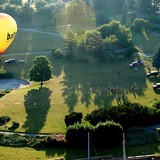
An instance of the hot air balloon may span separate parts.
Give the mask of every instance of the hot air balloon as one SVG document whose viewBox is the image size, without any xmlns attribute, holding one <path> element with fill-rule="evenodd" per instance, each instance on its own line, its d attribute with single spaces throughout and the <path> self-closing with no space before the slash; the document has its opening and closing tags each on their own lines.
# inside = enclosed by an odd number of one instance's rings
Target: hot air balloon
<svg viewBox="0 0 160 160">
<path fill-rule="evenodd" d="M 17 31 L 17 24 L 15 20 L 9 15 L 5 13 L 0 13 L 0 55 L 2 55 L 7 49 L 13 41 L 16 35 Z"/>
</svg>

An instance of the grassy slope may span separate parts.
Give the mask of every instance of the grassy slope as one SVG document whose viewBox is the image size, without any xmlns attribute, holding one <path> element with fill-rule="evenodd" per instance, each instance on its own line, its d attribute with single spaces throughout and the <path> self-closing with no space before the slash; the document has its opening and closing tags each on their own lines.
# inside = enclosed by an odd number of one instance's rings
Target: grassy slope
<svg viewBox="0 0 160 160">
<path fill-rule="evenodd" d="M 154 99 L 160 96 L 154 92 L 152 88 L 153 81 L 146 80 L 146 74 L 147 70 L 145 66 L 141 66 L 136 72 L 129 68 L 128 64 L 135 58 L 124 60 L 121 62 L 101 64 L 102 63 L 88 63 L 84 64 L 78 63 L 71 63 L 60 60 L 53 60 L 50 54 L 47 54 L 54 67 L 54 78 L 44 84 L 44 88 L 40 91 L 39 84 L 34 83 L 29 87 L 12 91 L 4 97 L 0 99 L 0 108 L 1 110 L 0 115 L 11 115 L 12 120 L 20 122 L 20 127 L 15 131 L 40 132 L 65 132 L 64 117 L 67 114 L 71 111 L 80 111 L 86 114 L 99 107 L 113 104 L 116 105 L 117 103 L 113 96 L 106 94 L 106 88 L 111 87 L 121 87 L 127 94 L 128 99 L 135 102 L 139 102 L 143 104 L 151 105 L 154 101 Z M 3 61 L 8 58 L 12 57 L 25 59 L 25 64 L 17 64 L 10 66 L 5 66 L 1 63 L 1 68 L 3 68 L 14 73 L 15 77 L 19 77 L 28 79 L 27 75 L 30 67 L 32 66 L 32 59 L 37 55 L 29 54 L 23 54 L 16 56 L 11 53 L 16 53 L 23 52 L 23 48 L 25 48 L 25 44 L 21 45 L 20 41 L 15 40 L 15 44 L 8 49 L 6 54 L 2 58 Z M 56 157 L 57 150 L 55 154 L 51 150 L 42 151 L 36 151 L 31 149 L 21 148 L 6 148 L 1 147 L 0 156 L 5 159 L 8 159 L 14 155 L 8 154 L 18 152 L 14 158 L 27 157 L 26 159 L 48 159 L 51 157 Z M 47 49 L 52 48 L 47 46 L 48 43 L 42 43 L 39 45 L 33 45 L 29 51 L 37 51 L 42 50 L 38 47 L 43 45 L 44 51 Z M 156 153 L 160 153 L 158 144 L 155 148 L 153 145 L 147 148 L 145 154 Z M 137 86 L 136 97 L 129 91 L 133 83 Z M 141 154 L 145 149 L 143 146 L 142 148 L 137 150 L 135 154 L 131 151 L 136 149 L 128 150 L 129 155 L 137 154 Z M 19 37 L 27 43 L 28 36 L 22 38 L 20 34 Z M 145 48 L 146 44 L 142 44 L 141 43 L 141 48 Z M 35 44 L 31 41 L 35 39 L 31 37 L 30 44 Z M 147 59 L 144 59 L 147 64 L 151 62 Z M 106 154 L 111 154 L 111 151 L 107 152 L 105 151 Z M 65 150 L 63 153 L 58 155 L 59 156 L 64 155 Z M 39 34 L 37 39 L 43 39 L 43 37 L 39 38 Z M 140 42 L 142 43 L 141 37 L 139 37 Z M 23 30 L 22 35 L 26 34 Z M 67 156 L 71 155 L 68 151 Z M 121 75 L 117 75 L 119 71 Z M 149 50 L 152 50 L 151 45 Z M 35 38 L 36 40 L 36 34 L 34 34 Z M 7 125 L 10 126 L 11 122 Z M 157 38 L 155 38 L 156 42 Z"/>
<path fill-rule="evenodd" d="M 33 160 L 37 160 L 35 159 L 42 160 L 47 160 L 59 157 L 64 157 L 66 160 L 71 159 L 75 159 L 87 157 L 87 149 L 73 148 L 75 149 L 61 148 L 54 148 L 38 149 L 28 148 L 26 147 L 24 148 L 0 147 L 0 159 L 3 160 L 14 160 L 12 159 L 18 160 L 16 159 L 23 160 L 29 160 L 27 159 Z M 151 143 L 153 144 L 148 144 L 140 146 L 131 147 L 127 147 L 126 150 L 127 157 L 128 156 L 144 155 L 153 154 L 160 154 L 160 148 L 159 144 L 155 143 Z M 94 146 L 91 146 L 91 155 L 92 157 L 99 156 L 114 155 L 114 157 L 122 157 L 123 155 L 122 151 L 122 147 L 112 148 L 97 150 L 96 148 L 92 148 Z"/>
<path fill-rule="evenodd" d="M 133 32 L 133 41 L 134 45 L 138 47 L 142 52 L 147 53 L 151 53 L 151 54 L 156 52 L 160 45 L 160 35 L 157 34 L 150 31 L 148 31 L 141 33 L 137 33 Z"/>
<path fill-rule="evenodd" d="M 121 62 L 107 63 L 70 63 L 66 61 L 60 60 L 53 60 L 51 54 L 46 54 L 52 62 L 54 69 L 54 78 L 44 84 L 43 88 L 39 89 L 39 83 L 34 83 L 30 87 L 11 91 L 10 93 L 0 99 L 1 112 L 0 115 L 10 115 L 14 121 L 18 121 L 21 124 L 17 131 L 37 132 L 65 132 L 64 116 L 73 111 L 81 111 L 84 115 L 99 107 L 104 107 L 111 105 L 117 105 L 117 101 L 113 95 L 108 95 L 106 91 L 108 87 L 112 87 L 119 88 L 120 95 L 123 89 L 127 95 L 128 100 L 135 102 L 139 102 L 143 104 L 152 104 L 155 98 L 158 98 L 159 95 L 154 92 L 152 88 L 153 82 L 146 79 L 146 69 L 144 65 L 139 67 L 137 72 L 129 68 L 128 65 L 131 61 L 131 59 L 126 59 Z M 35 55 L 27 55 L 25 64 L 19 64 L 4 66 L 7 70 L 15 73 L 16 77 L 20 77 L 27 78 L 28 71 L 31 66 L 31 59 L 33 59 Z M 133 83 L 136 87 L 135 96 L 131 92 L 130 90 Z M 118 71 L 120 74 L 119 76 Z"/>
<path fill-rule="evenodd" d="M 108 87 L 113 87 L 119 89 L 119 93 L 125 92 L 129 101 L 136 102 L 146 105 L 151 105 L 154 101 L 154 99 L 159 97 L 159 94 L 155 93 L 152 88 L 153 83 L 159 80 L 148 80 L 146 77 L 147 70 L 145 65 L 151 63 L 148 59 L 144 59 L 144 65 L 139 67 L 137 72 L 129 68 L 128 65 L 131 61 L 140 57 L 136 56 L 129 59 L 122 60 L 121 62 L 93 63 L 77 63 L 60 60 L 53 60 L 51 54 L 45 54 L 50 60 L 54 68 L 54 78 L 44 84 L 44 88 L 39 89 L 39 84 L 35 83 L 29 87 L 12 91 L 8 94 L 0 99 L 1 115 L 11 115 L 12 120 L 20 122 L 20 126 L 16 131 L 37 132 L 65 132 L 64 116 L 73 111 L 81 111 L 84 115 L 99 107 L 113 105 L 117 105 L 117 101 L 113 95 L 108 95 L 106 91 Z M 29 70 L 32 65 L 32 61 L 36 55 L 32 54 L 26 54 L 22 53 L 17 56 L 8 51 L 1 59 L 3 61 L 11 56 L 15 58 L 21 58 L 25 59 L 25 64 L 5 65 L 2 62 L 1 67 L 13 73 L 15 77 L 29 79 L 28 74 Z M 32 40 L 37 39 L 44 39 L 43 34 L 39 37 L 39 33 L 34 33 L 34 38 L 25 37 L 23 36 L 29 32 L 21 31 L 19 39 L 23 39 L 23 41 L 32 44 Z M 19 41 L 15 42 L 13 52 L 15 53 L 23 50 L 23 44 L 18 47 Z M 135 94 L 131 93 L 130 89 L 133 84 L 136 86 Z M 33 43 L 31 51 L 37 51 L 40 49 Z M 41 41 L 39 46 L 43 45 L 43 48 L 47 48 L 47 43 L 42 43 Z M 9 123 L 8 126 L 12 124 Z"/>
<path fill-rule="evenodd" d="M 59 46 L 63 44 L 63 39 L 60 35 L 56 34 L 54 34 L 44 33 L 38 30 L 33 31 L 29 30 L 27 31 L 26 29 L 25 31 L 20 29 L 18 29 L 18 31 L 14 41 L 13 42 L 6 52 L 7 53 L 17 53 L 33 52 L 37 52 L 37 51 L 41 52 L 45 51 L 49 51 L 53 48 L 59 47 Z"/>
</svg>

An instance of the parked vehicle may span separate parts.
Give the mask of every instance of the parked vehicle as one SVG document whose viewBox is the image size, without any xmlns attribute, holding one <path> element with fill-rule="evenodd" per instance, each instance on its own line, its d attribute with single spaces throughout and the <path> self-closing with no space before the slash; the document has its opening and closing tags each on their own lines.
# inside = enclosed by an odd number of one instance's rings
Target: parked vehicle
<svg viewBox="0 0 160 160">
<path fill-rule="evenodd" d="M 16 63 L 16 60 L 14 59 L 9 59 L 5 61 L 5 64 L 9 64 Z"/>
<path fill-rule="evenodd" d="M 158 76 L 159 72 L 157 71 L 152 71 L 148 73 L 147 72 L 147 77 L 150 78 L 150 77 L 154 77 L 154 78 Z"/>
<path fill-rule="evenodd" d="M 144 63 L 140 60 L 136 61 L 135 61 L 129 64 L 129 67 L 132 68 L 138 67 L 140 65 Z"/>
<path fill-rule="evenodd" d="M 24 60 L 22 59 L 18 59 L 17 62 L 20 63 L 24 63 Z"/>
<path fill-rule="evenodd" d="M 153 89 L 160 89 L 160 83 L 155 83 L 157 84 L 153 85 Z"/>
<path fill-rule="evenodd" d="M 132 68 L 138 67 L 139 63 L 138 65 L 138 62 L 132 62 L 130 65 L 129 63 L 129 67 Z"/>
</svg>

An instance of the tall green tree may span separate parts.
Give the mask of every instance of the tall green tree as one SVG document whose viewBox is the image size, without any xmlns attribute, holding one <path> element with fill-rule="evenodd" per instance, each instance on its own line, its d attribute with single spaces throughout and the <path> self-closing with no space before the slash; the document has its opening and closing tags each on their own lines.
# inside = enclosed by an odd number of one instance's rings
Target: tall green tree
<svg viewBox="0 0 160 160">
<path fill-rule="evenodd" d="M 25 5 L 21 7 L 21 9 L 19 13 L 19 19 L 24 22 L 31 22 L 32 20 L 32 15 L 34 14 L 34 10 L 29 6 L 30 5 L 26 3 Z"/>
<path fill-rule="evenodd" d="M 29 72 L 29 76 L 31 81 L 40 82 L 41 86 L 41 88 L 44 82 L 45 81 L 46 81 L 52 78 L 52 72 L 53 66 L 52 68 L 51 63 L 46 56 L 36 56 L 34 60 L 33 61 L 33 65 L 30 70 Z"/>
<path fill-rule="evenodd" d="M 93 54 L 93 55 L 98 54 L 96 53 L 100 51 L 104 48 L 103 45 L 104 47 L 104 42 L 101 35 L 99 31 L 94 30 L 92 31 L 89 30 L 85 32 L 83 39 L 84 39 L 84 43 L 85 47 L 88 51 L 89 52 Z"/>
<path fill-rule="evenodd" d="M 48 4 L 47 3 L 46 0 L 37 0 L 37 2 L 36 0 L 34 4 L 35 6 L 38 13 L 39 13 L 43 12 L 44 6 Z"/>
<path fill-rule="evenodd" d="M 109 23 L 101 26 L 97 29 L 101 34 L 104 40 L 107 36 L 108 37 L 112 35 L 115 35 L 117 39 L 116 42 L 116 44 L 120 47 L 129 47 L 130 43 L 132 39 L 132 34 L 130 28 L 128 28 L 124 26 L 118 21 L 112 20 L 114 21 L 112 21 Z"/>
<path fill-rule="evenodd" d="M 65 57 L 68 58 L 73 58 L 71 57 L 75 55 L 76 45 L 77 34 L 73 33 L 73 31 L 71 30 L 69 30 L 66 35 L 64 39 L 65 44 L 64 44 L 63 48 L 65 52 Z"/>
<path fill-rule="evenodd" d="M 148 21 L 142 18 L 138 18 L 134 20 L 133 23 L 133 29 L 136 31 L 141 31 L 147 29 L 148 25 Z"/>
</svg>

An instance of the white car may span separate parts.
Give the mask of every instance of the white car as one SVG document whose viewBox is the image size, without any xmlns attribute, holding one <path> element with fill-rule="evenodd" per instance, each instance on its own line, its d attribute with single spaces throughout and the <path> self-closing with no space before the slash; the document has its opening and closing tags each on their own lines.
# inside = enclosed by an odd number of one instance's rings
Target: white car
<svg viewBox="0 0 160 160">
<path fill-rule="evenodd" d="M 158 71 L 152 71 L 148 73 L 147 72 L 147 77 L 157 77 L 159 73 Z"/>
<path fill-rule="evenodd" d="M 133 62 L 130 64 L 129 65 L 130 68 L 134 68 L 139 66 L 139 64 L 136 60 L 135 62 Z"/>
<path fill-rule="evenodd" d="M 160 89 L 160 83 L 155 83 L 157 84 L 153 85 L 153 89 Z"/>
<path fill-rule="evenodd" d="M 18 59 L 17 62 L 22 63 L 24 63 L 24 60 L 22 59 Z"/>
</svg>

